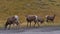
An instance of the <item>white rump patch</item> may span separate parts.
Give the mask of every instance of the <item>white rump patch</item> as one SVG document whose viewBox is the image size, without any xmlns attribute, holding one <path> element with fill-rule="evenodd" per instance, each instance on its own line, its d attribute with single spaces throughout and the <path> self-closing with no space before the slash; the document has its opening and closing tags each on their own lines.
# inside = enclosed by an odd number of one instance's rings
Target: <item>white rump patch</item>
<svg viewBox="0 0 60 34">
<path fill-rule="evenodd" d="M 36 17 L 36 21 L 38 16 L 34 16 Z"/>
<path fill-rule="evenodd" d="M 15 16 L 15 17 L 18 21 L 18 16 L 16 15 Z"/>
</svg>

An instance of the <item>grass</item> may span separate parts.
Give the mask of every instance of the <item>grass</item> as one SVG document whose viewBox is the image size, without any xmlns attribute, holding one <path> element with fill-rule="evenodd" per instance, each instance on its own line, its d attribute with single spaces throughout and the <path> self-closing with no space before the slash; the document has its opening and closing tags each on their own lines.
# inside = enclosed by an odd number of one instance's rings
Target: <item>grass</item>
<svg viewBox="0 0 60 34">
<path fill-rule="evenodd" d="M 8 17 L 12 16 L 13 15 L 18 15 L 19 17 L 19 21 L 21 21 L 23 23 L 22 26 L 26 25 L 25 22 L 26 24 L 25 15 L 31 15 L 29 14 L 34 15 L 42 16 L 45 20 L 45 15 L 48 15 L 46 14 L 51 15 L 56 14 L 56 17 L 54 22 L 56 23 L 54 24 L 43 24 L 43 26 L 44 26 L 48 25 L 46 26 L 51 25 L 60 25 L 60 0 L 0 0 L 0 27 L 3 27 Z"/>
</svg>

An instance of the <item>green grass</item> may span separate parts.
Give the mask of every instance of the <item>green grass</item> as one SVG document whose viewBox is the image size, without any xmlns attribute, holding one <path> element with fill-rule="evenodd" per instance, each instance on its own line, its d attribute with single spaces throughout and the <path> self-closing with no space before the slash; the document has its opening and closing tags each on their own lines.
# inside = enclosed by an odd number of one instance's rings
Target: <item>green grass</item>
<svg viewBox="0 0 60 34">
<path fill-rule="evenodd" d="M 60 25 L 60 0 L 0 0 L 0 28 L 1 26 L 2 28 L 5 23 L 8 17 L 12 16 L 13 15 L 18 15 L 19 17 L 19 21 L 23 22 L 21 23 L 26 23 L 25 16 L 26 15 L 31 15 L 29 14 L 33 15 L 36 15 L 41 16 L 45 18 L 45 15 L 48 15 L 46 14 L 51 15 L 56 14 L 56 17 L 54 22 L 56 23 L 54 24 Z M 52 23 L 51 25 L 53 25 Z M 48 25 L 48 24 L 47 23 L 47 25 Z"/>
</svg>

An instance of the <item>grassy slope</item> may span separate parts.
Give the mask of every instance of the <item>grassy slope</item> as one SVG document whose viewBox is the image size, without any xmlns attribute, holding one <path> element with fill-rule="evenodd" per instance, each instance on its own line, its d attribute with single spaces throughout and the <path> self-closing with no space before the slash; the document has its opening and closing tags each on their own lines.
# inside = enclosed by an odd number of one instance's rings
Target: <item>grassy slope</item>
<svg viewBox="0 0 60 34">
<path fill-rule="evenodd" d="M 43 17 L 48 14 L 50 15 L 55 14 L 57 15 L 55 20 L 56 24 L 60 24 L 59 21 L 60 23 L 60 0 L 0 0 L 0 26 L 4 25 L 4 24 L 9 16 L 16 15 L 18 15 L 19 16 L 21 21 L 24 22 L 25 22 L 25 18 L 24 15 L 31 14 L 41 16 Z"/>
</svg>

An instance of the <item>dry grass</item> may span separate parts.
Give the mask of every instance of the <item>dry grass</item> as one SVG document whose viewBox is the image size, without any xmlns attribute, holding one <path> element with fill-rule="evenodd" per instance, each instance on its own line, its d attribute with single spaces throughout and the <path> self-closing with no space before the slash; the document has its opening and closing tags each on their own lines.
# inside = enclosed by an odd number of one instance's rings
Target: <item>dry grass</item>
<svg viewBox="0 0 60 34">
<path fill-rule="evenodd" d="M 50 0 L 0 0 L 0 27 L 2 27 L 6 21 L 8 17 L 14 15 L 18 15 L 19 17 L 19 21 L 20 19 L 22 23 L 25 22 L 26 22 L 25 17 L 25 15 L 29 15 L 29 14 L 41 16 L 45 18 L 45 15 L 49 14 L 50 15 L 56 14 L 55 25 L 59 25 L 58 24 L 60 25 L 60 0 L 52 0 L 54 1 Z M 46 25 L 50 25 L 48 24 L 43 24 Z M 51 25 L 53 25 L 52 23 Z"/>
</svg>

